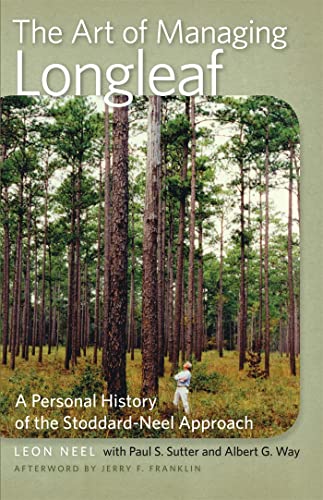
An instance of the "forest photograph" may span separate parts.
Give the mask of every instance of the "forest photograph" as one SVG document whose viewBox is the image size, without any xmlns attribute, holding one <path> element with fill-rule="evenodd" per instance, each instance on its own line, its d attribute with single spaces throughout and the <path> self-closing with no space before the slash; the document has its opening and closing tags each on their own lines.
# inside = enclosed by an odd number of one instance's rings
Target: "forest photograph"
<svg viewBox="0 0 323 500">
<path fill-rule="evenodd" d="M 300 150 L 299 125 L 295 112 L 286 102 L 271 96 L 210 96 L 135 97 L 129 106 L 126 95 L 114 95 L 114 106 L 107 106 L 101 98 L 91 96 L 62 98 L 10 96 L 0 98 L 0 249 L 0 338 L 1 344 L 0 405 L 0 430 L 2 437 L 84 437 L 247 438 L 276 436 L 291 428 L 299 413 L 300 374 Z M 252 420 L 252 427 L 206 425 L 193 431 L 183 424 L 183 418 L 196 422 Z M 27 418 L 57 420 L 59 426 L 18 426 Z M 136 424 L 149 416 L 161 423 L 150 428 Z M 102 396 L 115 402 L 112 408 L 94 402 Z M 71 429 L 61 424 L 67 416 L 76 422 Z M 50 403 L 31 404 L 34 395 Z M 129 427 L 111 423 L 131 420 Z M 112 425 L 85 424 L 104 420 Z M 129 400 L 139 404 L 121 404 Z"/>
</svg>

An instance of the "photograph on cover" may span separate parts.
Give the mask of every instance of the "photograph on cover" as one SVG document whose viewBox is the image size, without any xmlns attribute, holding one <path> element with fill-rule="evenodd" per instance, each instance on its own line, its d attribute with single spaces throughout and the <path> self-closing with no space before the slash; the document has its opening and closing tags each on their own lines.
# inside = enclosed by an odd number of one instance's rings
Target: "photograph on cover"
<svg viewBox="0 0 323 500">
<path fill-rule="evenodd" d="M 0 229 L 1 317 L 1 385 L 0 398 L 1 436 L 6 437 L 73 437 L 258 438 L 276 436 L 291 428 L 299 412 L 300 308 L 300 262 L 299 239 L 300 211 L 300 159 L 299 126 L 295 113 L 286 102 L 271 96 L 161 97 L 133 97 L 120 91 L 109 106 L 97 97 L 70 97 L 62 98 L 11 96 L 1 98 L 1 225 Z"/>
</svg>

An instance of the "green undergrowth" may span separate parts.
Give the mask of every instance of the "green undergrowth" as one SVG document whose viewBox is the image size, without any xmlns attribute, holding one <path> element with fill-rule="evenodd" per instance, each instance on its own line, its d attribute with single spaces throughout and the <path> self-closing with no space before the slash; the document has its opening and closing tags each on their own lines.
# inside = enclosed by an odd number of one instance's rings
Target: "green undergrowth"
<svg viewBox="0 0 323 500">
<path fill-rule="evenodd" d="M 184 437 L 188 438 L 209 437 L 268 437 L 277 435 L 289 429 L 297 418 L 299 407 L 299 376 L 295 377 L 289 374 L 289 359 L 275 354 L 271 354 L 271 373 L 268 379 L 248 377 L 248 369 L 238 372 L 238 356 L 236 352 L 225 352 L 224 357 L 220 359 L 215 351 L 204 353 L 202 363 L 193 363 L 192 380 L 189 397 L 191 408 L 190 420 L 235 420 L 247 417 L 253 421 L 253 430 L 221 430 L 217 428 L 192 432 L 187 428 L 178 429 L 184 415 L 181 408 L 174 409 L 172 402 L 175 386 L 170 364 L 166 359 L 165 366 L 165 376 L 159 379 L 159 406 L 151 411 L 145 409 L 127 408 L 114 413 L 98 404 L 96 407 L 58 408 L 43 408 L 38 405 L 33 409 L 30 403 L 32 394 L 39 394 L 44 398 L 91 398 L 95 392 L 100 404 L 101 395 L 106 393 L 106 386 L 100 365 L 92 365 L 92 349 L 88 350 L 87 358 L 80 358 L 76 367 L 68 371 L 64 369 L 64 351 L 60 350 L 44 357 L 44 362 L 40 365 L 33 356 L 28 362 L 17 358 L 17 366 L 14 372 L 6 366 L 1 366 L 0 391 L 0 403 L 1 435 L 5 437 L 150 437 Z M 141 416 L 167 422 L 174 421 L 174 429 L 141 429 L 134 424 L 131 430 L 119 429 L 113 430 L 95 429 L 62 429 L 62 422 L 66 415 L 86 420 L 107 418 L 112 420 L 132 418 L 132 422 L 138 422 Z M 136 351 L 134 361 L 127 359 L 127 380 L 128 394 L 132 397 L 140 397 L 141 377 L 141 352 Z M 57 419 L 59 423 L 59 429 L 46 429 L 38 430 L 33 428 L 18 430 L 15 426 L 16 420 L 23 419 L 28 415 L 32 419 L 42 416 L 49 420 Z M 21 393 L 25 399 L 27 408 L 22 404 L 16 406 L 17 400 Z"/>
</svg>

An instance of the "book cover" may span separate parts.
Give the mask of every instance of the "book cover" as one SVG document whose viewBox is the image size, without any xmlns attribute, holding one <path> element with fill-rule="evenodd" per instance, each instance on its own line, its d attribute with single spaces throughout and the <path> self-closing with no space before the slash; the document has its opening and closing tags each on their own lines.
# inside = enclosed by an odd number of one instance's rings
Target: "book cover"
<svg viewBox="0 0 323 500">
<path fill-rule="evenodd" d="M 93 2 L 11 2 L 1 0 L 1 320 L 1 498 L 112 498 L 206 498 L 317 499 L 322 497 L 320 438 L 322 427 L 320 304 L 322 276 L 319 263 L 322 237 L 321 208 L 322 59 L 321 2 L 210 2 Z"/>
</svg>

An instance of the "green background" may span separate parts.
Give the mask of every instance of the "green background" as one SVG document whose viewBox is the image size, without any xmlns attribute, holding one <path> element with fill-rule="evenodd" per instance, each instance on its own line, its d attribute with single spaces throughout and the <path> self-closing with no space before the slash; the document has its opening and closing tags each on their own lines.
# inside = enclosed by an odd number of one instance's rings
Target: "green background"
<svg viewBox="0 0 323 500">
<path fill-rule="evenodd" d="M 117 28 L 138 24 L 141 18 L 148 18 L 151 27 L 159 17 L 171 23 L 179 17 L 188 25 L 234 26 L 248 24 L 250 19 L 254 19 L 256 25 L 287 26 L 288 48 L 280 51 L 263 46 L 254 46 L 242 51 L 226 48 L 221 60 L 225 68 L 219 73 L 218 94 L 270 94 L 288 101 L 297 113 L 301 128 L 302 179 L 301 186 L 301 256 L 302 260 L 301 281 L 301 411 L 295 426 L 282 436 L 265 440 L 173 440 L 172 445 L 211 448 L 238 445 L 243 448 L 266 445 L 272 448 L 282 445 L 301 449 L 299 459 L 281 458 L 274 455 L 270 458 L 226 457 L 147 460 L 152 463 L 201 465 L 201 473 L 97 473 L 13 473 L 14 464 L 65 463 L 60 459 L 23 459 L 14 457 L 14 446 L 26 444 L 60 446 L 60 440 L 1 440 L 2 500 L 24 499 L 28 500 L 49 499 L 152 499 L 216 499 L 319 499 L 323 498 L 322 473 L 322 428 L 323 418 L 322 375 L 323 275 L 321 262 L 323 241 L 322 205 L 323 171 L 322 125 L 323 107 L 323 29 L 323 4 L 321 0 L 271 0 L 171 1 L 120 0 L 116 2 L 97 0 L 92 1 L 1 0 L 1 95 L 16 93 L 16 50 L 23 48 L 26 60 L 25 81 L 28 88 L 38 90 L 41 71 L 50 63 L 61 63 L 73 68 L 74 64 L 97 63 L 103 70 L 113 62 L 134 63 L 136 51 L 140 45 L 127 46 L 123 44 L 90 46 L 82 41 L 74 46 L 69 44 L 36 46 L 27 41 L 22 48 L 18 43 L 18 30 L 10 19 L 34 17 L 45 26 L 58 25 L 63 27 L 67 41 L 79 19 L 83 17 L 89 24 L 102 25 L 109 18 Z M 209 61 L 213 47 L 205 46 L 156 45 L 151 31 L 145 46 L 146 68 L 161 62 L 175 65 L 195 62 L 205 66 Z M 144 464 L 146 459 L 114 458 L 71 459 L 70 464 Z M 98 452 L 104 447 L 116 445 L 117 441 L 85 441 L 75 440 L 74 444 L 92 444 Z M 135 444 L 141 447 L 158 444 L 163 448 L 171 443 L 164 440 L 138 440 Z M 90 80 L 83 91 L 90 92 L 91 84 Z M 122 441 L 127 447 L 131 441 Z"/>
</svg>

